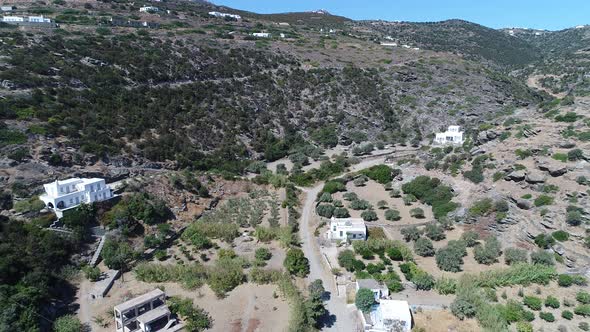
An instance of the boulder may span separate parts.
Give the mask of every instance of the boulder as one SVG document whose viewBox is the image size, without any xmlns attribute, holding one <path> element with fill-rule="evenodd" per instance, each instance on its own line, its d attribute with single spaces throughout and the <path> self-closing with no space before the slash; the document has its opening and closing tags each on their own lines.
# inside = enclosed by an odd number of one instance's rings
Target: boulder
<svg viewBox="0 0 590 332">
<path fill-rule="evenodd" d="M 540 163 L 536 166 L 541 170 L 547 172 L 553 177 L 557 177 L 567 173 L 568 170 L 566 166 L 553 163 Z"/>
<path fill-rule="evenodd" d="M 532 204 L 531 201 L 523 199 L 517 199 L 516 202 L 517 207 L 518 207 L 521 209 L 528 210 L 532 208 Z"/>
<path fill-rule="evenodd" d="M 476 156 L 485 154 L 487 152 L 482 148 L 475 147 L 470 150 L 470 155 L 472 156 Z"/>
<path fill-rule="evenodd" d="M 552 250 L 559 255 L 562 256 L 565 254 L 565 250 L 563 246 L 559 244 L 557 244 L 552 246 Z"/>
<path fill-rule="evenodd" d="M 526 175 L 526 174 L 524 171 L 520 170 L 518 171 L 514 171 L 507 175 L 506 174 L 505 180 L 519 182 L 525 179 Z"/>
<path fill-rule="evenodd" d="M 574 148 L 576 145 L 575 143 L 570 141 L 571 142 L 562 142 L 558 144 L 558 146 L 559 148 L 568 149 Z"/>
<path fill-rule="evenodd" d="M 533 184 L 542 183 L 544 183 L 546 179 L 545 180 L 545 176 L 541 173 L 536 171 L 531 171 L 526 174 L 526 179 L 525 177 L 526 182 Z"/>
<path fill-rule="evenodd" d="M 501 135 L 495 131 L 491 130 L 487 130 L 489 131 L 484 131 L 479 133 L 477 139 L 478 144 L 483 144 L 487 142 L 495 139 Z"/>
</svg>

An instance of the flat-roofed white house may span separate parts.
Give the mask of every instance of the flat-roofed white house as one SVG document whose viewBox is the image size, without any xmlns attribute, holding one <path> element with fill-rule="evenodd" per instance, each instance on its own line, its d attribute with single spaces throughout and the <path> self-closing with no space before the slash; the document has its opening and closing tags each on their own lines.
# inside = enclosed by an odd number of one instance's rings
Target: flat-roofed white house
<svg viewBox="0 0 590 332">
<path fill-rule="evenodd" d="M 3 22 L 24 22 L 24 17 L 14 16 L 3 16 L 2 21 Z"/>
<path fill-rule="evenodd" d="M 374 305 L 369 313 L 362 313 L 360 314 L 362 322 L 364 326 L 364 331 L 369 332 L 386 332 L 397 331 L 410 332 L 412 327 L 412 316 L 409 305 L 407 301 L 393 300 L 380 300 L 378 304 Z"/>
<path fill-rule="evenodd" d="M 83 203 L 89 204 L 95 202 L 107 200 L 113 197 L 111 189 L 106 183 L 104 179 L 96 178 L 87 179 L 77 178 L 71 178 L 69 179 L 60 181 L 58 180 L 44 185 L 45 193 L 39 197 L 45 204 L 47 208 L 54 210 L 60 219 L 63 215 L 63 211 L 69 209 L 76 207 Z"/>
<path fill-rule="evenodd" d="M 159 10 L 159 8 L 158 7 L 150 6 L 143 6 L 145 7 L 140 7 L 139 11 L 142 12 L 158 12 Z"/>
<path fill-rule="evenodd" d="M 165 332 L 170 332 L 182 330 L 183 324 L 178 323 L 176 319 L 171 319 L 171 312 L 165 303 L 166 297 L 165 293 L 159 289 L 154 290 L 125 302 L 114 307 L 114 314 L 117 332 L 131 332 L 135 331 L 142 332 L 154 332 L 158 331 Z"/>
<path fill-rule="evenodd" d="M 464 143 L 464 134 L 461 130 L 460 126 L 453 125 L 448 127 L 447 131 L 440 133 L 436 133 L 434 141 L 435 144 L 443 145 L 448 144 L 456 145 L 460 145 Z"/>
<path fill-rule="evenodd" d="M 35 23 L 50 23 L 51 21 L 51 19 L 43 17 L 44 16 L 29 16 L 28 18 L 28 22 Z"/>
<path fill-rule="evenodd" d="M 365 240 L 367 233 L 365 222 L 362 218 L 336 218 L 332 217 L 330 221 L 330 228 L 326 233 L 326 237 L 331 240 Z"/>
<path fill-rule="evenodd" d="M 385 299 L 389 297 L 389 290 L 387 286 L 379 282 L 374 279 L 358 279 L 356 282 L 356 291 L 362 288 L 366 288 L 371 290 L 375 297 L 376 302 L 381 299 Z"/>
<path fill-rule="evenodd" d="M 268 38 L 272 35 L 270 33 L 264 32 L 259 32 L 255 33 L 252 33 L 252 36 L 260 38 Z"/>
<path fill-rule="evenodd" d="M 224 13 L 222 12 L 212 11 L 208 13 L 209 15 L 217 17 L 227 17 L 239 20 L 241 19 L 241 16 L 236 14 Z"/>
</svg>

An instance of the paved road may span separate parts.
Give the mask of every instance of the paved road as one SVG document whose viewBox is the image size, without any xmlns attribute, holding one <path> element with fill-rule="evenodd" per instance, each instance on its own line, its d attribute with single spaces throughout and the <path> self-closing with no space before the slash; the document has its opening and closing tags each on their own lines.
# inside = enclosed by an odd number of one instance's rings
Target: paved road
<svg viewBox="0 0 590 332">
<path fill-rule="evenodd" d="M 325 183 L 321 182 L 312 188 L 301 188 L 306 195 L 302 211 L 302 216 L 300 222 L 300 235 L 302 242 L 302 249 L 309 260 L 310 268 L 309 280 L 312 281 L 318 279 L 322 280 L 326 291 L 330 293 L 330 297 L 326 304 L 329 313 L 334 316 L 335 320 L 327 326 L 323 328 L 323 331 L 336 331 L 343 332 L 359 330 L 360 323 L 354 307 L 347 305 L 346 301 L 346 297 L 337 297 L 338 293 L 335 285 L 333 276 L 328 265 L 322 256 L 316 239 L 314 235 L 315 229 L 310 226 L 311 221 L 314 214 L 315 199 Z M 358 171 L 376 165 L 384 163 L 386 155 L 373 158 L 368 158 L 349 168 L 352 171 Z"/>
</svg>

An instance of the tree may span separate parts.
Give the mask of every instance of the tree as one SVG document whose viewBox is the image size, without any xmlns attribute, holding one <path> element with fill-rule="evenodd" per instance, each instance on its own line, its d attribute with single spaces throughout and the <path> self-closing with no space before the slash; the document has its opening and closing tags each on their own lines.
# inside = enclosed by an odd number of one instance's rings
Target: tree
<svg viewBox="0 0 590 332">
<path fill-rule="evenodd" d="M 283 264 L 284 266 L 290 274 L 295 275 L 301 277 L 306 277 L 309 273 L 309 261 L 305 256 L 302 250 L 297 248 L 291 248 L 287 253 Z"/>
<path fill-rule="evenodd" d="M 477 245 L 474 250 L 474 258 L 478 263 L 483 264 L 489 265 L 497 261 L 497 259 L 501 254 L 501 245 L 495 236 L 489 236 L 485 241 L 484 245 Z"/>
<path fill-rule="evenodd" d="M 554 261 L 553 255 L 549 252 L 544 250 L 539 249 L 538 251 L 531 253 L 531 260 L 533 264 L 537 264 L 546 265 L 550 266 L 555 264 Z"/>
<path fill-rule="evenodd" d="M 421 238 L 417 239 L 414 244 L 414 249 L 415 253 L 423 257 L 433 256 L 435 253 L 435 251 L 432 243 L 429 239 L 421 237 Z"/>
<path fill-rule="evenodd" d="M 119 270 L 126 270 L 129 264 L 134 257 L 135 253 L 132 249 L 128 243 L 111 238 L 107 238 L 103 247 L 101 254 L 105 264 L 108 268 Z"/>
<path fill-rule="evenodd" d="M 362 217 L 364 221 L 374 221 L 378 219 L 376 212 L 372 210 L 366 210 L 361 213 L 361 219 Z"/>
<path fill-rule="evenodd" d="M 101 272 L 99 268 L 98 267 L 86 266 L 82 269 L 84 273 L 86 278 L 91 281 L 95 282 L 99 280 L 101 276 Z"/>
<path fill-rule="evenodd" d="M 401 219 L 400 212 L 394 209 L 389 209 L 385 211 L 384 215 L 386 220 L 391 221 L 397 221 Z"/>
<path fill-rule="evenodd" d="M 356 307 L 363 312 L 366 313 L 370 312 L 371 308 L 375 304 L 375 300 L 373 292 L 369 289 L 365 288 L 361 288 L 357 291 L 356 295 L 355 302 Z"/>
<path fill-rule="evenodd" d="M 350 217 L 349 211 L 346 208 L 342 207 L 337 207 L 339 208 L 335 208 L 333 212 L 333 216 L 336 218 L 345 218 Z"/>
<path fill-rule="evenodd" d="M 331 193 L 327 192 L 322 192 L 318 198 L 317 201 L 321 203 L 331 203 L 333 200 Z"/>
<path fill-rule="evenodd" d="M 446 236 L 442 227 L 435 223 L 431 223 L 427 225 L 426 225 L 424 234 L 429 238 L 434 241 L 439 241 L 445 239 Z"/>
<path fill-rule="evenodd" d="M 410 216 L 418 219 L 422 219 L 425 218 L 424 210 L 420 208 L 414 208 L 410 210 Z"/>
<path fill-rule="evenodd" d="M 255 250 L 255 259 L 260 261 L 264 261 L 269 260 L 272 256 L 272 254 L 268 248 L 266 248 L 262 247 Z"/>
<path fill-rule="evenodd" d="M 447 246 L 440 249 L 435 254 L 437 266 L 442 270 L 447 271 L 453 272 L 457 272 L 461 271 L 463 263 L 463 256 L 464 256 L 458 247 L 451 246 L 447 245 Z"/>
<path fill-rule="evenodd" d="M 349 271 L 353 271 L 354 269 L 355 254 L 352 250 L 348 249 L 345 249 L 338 254 L 338 264 L 343 268 L 344 268 Z"/>
<path fill-rule="evenodd" d="M 55 332 L 83 332 L 83 325 L 78 318 L 74 315 L 67 315 L 58 318 L 54 323 L 53 328 Z"/>
<path fill-rule="evenodd" d="M 527 252 L 526 250 L 515 248 L 507 248 L 504 254 L 505 262 L 507 265 L 511 265 L 517 263 L 525 263 L 528 261 Z"/>
<path fill-rule="evenodd" d="M 354 210 L 366 210 L 370 208 L 371 206 L 371 205 L 368 201 L 359 199 L 357 200 L 355 200 L 350 203 L 350 208 Z"/>
<path fill-rule="evenodd" d="M 406 242 L 414 241 L 421 237 L 422 231 L 420 230 L 415 226 L 409 226 L 411 227 L 402 228 L 400 231 L 403 237 Z"/>
<path fill-rule="evenodd" d="M 473 231 L 467 231 L 461 235 L 461 240 L 464 241 L 467 247 L 472 247 L 478 244 L 479 234 Z"/>
<path fill-rule="evenodd" d="M 387 209 L 388 205 L 387 201 L 383 200 L 381 200 L 377 202 L 377 207 L 380 209 Z"/>
<path fill-rule="evenodd" d="M 319 328 L 320 318 L 326 314 L 327 312 L 323 302 L 323 297 L 325 290 L 322 281 L 317 279 L 310 284 L 308 288 L 309 292 L 309 298 L 305 302 L 305 307 L 307 312 L 307 316 L 312 320 L 311 324 L 316 328 Z"/>
<path fill-rule="evenodd" d="M 333 205 L 329 204 L 321 204 L 316 207 L 316 213 L 320 216 L 326 218 L 331 218 L 335 209 Z"/>
</svg>

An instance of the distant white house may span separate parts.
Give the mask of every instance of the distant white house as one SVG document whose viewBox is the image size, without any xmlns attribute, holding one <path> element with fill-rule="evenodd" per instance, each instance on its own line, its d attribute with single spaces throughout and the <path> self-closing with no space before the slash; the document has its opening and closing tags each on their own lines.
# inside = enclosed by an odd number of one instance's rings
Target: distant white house
<svg viewBox="0 0 590 332">
<path fill-rule="evenodd" d="M 378 304 L 374 305 L 369 313 L 360 314 L 362 322 L 364 326 L 364 331 L 369 332 L 386 332 L 397 331 L 410 332 L 412 327 L 412 316 L 408 302 L 397 300 L 379 300 Z"/>
<path fill-rule="evenodd" d="M 158 7 L 150 6 L 144 6 L 139 9 L 140 12 L 158 12 L 159 10 L 159 8 Z"/>
<path fill-rule="evenodd" d="M 55 181 L 44 185 L 45 193 L 39 197 L 45 204 L 47 208 L 54 210 L 60 219 L 63 215 L 63 211 L 69 209 L 76 207 L 83 203 L 90 203 L 107 200 L 113 197 L 111 187 L 107 186 L 104 179 L 96 178 L 86 179 L 76 178 L 72 178 L 61 181 Z"/>
<path fill-rule="evenodd" d="M 378 282 L 374 279 L 360 279 L 356 281 L 356 289 L 357 291 L 362 288 L 366 288 L 371 290 L 374 294 L 376 302 L 381 299 L 385 299 L 389 297 L 389 290 L 387 286 L 383 284 Z"/>
<path fill-rule="evenodd" d="M 260 32 L 256 33 L 252 33 L 252 36 L 260 38 L 268 38 L 272 35 L 270 33 L 264 32 Z"/>
<path fill-rule="evenodd" d="M 46 18 L 42 16 L 29 16 L 28 19 L 29 22 L 36 23 L 49 23 L 52 21 L 48 18 Z"/>
<path fill-rule="evenodd" d="M 236 14 L 225 13 L 214 11 L 212 11 L 208 13 L 209 15 L 217 17 L 223 17 L 223 18 L 227 17 L 239 20 L 241 19 L 241 16 Z"/>
<path fill-rule="evenodd" d="M 14 16 L 3 16 L 2 21 L 3 22 L 24 22 L 25 20 L 25 18 L 24 17 Z"/>
<path fill-rule="evenodd" d="M 0 11 L 5 12 L 14 10 L 13 9 L 13 7 L 11 6 L 0 6 Z"/>
<path fill-rule="evenodd" d="M 326 233 L 326 237 L 331 240 L 365 240 L 367 233 L 365 222 L 362 218 L 336 218 L 332 217 L 330 221 L 330 228 Z"/>
<path fill-rule="evenodd" d="M 399 45 L 395 42 L 381 42 L 380 45 L 385 46 L 397 47 Z"/>
<path fill-rule="evenodd" d="M 445 144 L 460 145 L 464 143 L 464 133 L 460 130 L 460 126 L 453 125 L 448 127 L 447 131 L 440 133 L 436 133 L 434 141 L 435 144 L 443 145 Z"/>
</svg>

